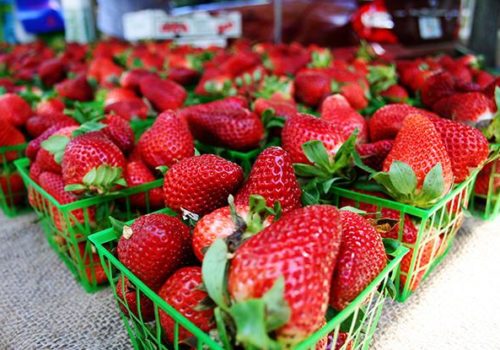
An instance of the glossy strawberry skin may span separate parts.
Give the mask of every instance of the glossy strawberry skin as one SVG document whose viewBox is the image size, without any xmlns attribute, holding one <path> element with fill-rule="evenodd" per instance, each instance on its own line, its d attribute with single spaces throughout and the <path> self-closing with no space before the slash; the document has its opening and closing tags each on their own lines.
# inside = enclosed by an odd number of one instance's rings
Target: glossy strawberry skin
<svg viewBox="0 0 500 350">
<path fill-rule="evenodd" d="M 484 195 L 488 195 L 489 193 L 496 194 L 500 191 L 500 176 L 497 176 L 500 172 L 500 161 L 498 160 L 496 161 L 487 163 L 484 167 L 479 173 L 477 177 L 474 190 L 476 194 Z M 493 170 L 495 164 L 495 174 L 497 174 L 492 183 L 491 189 L 490 186 L 490 180 Z"/>
<path fill-rule="evenodd" d="M 382 140 L 389 140 L 394 139 L 401 128 L 404 120 L 408 115 L 416 113 L 427 115 L 434 115 L 433 113 L 405 104 L 391 104 L 383 107 L 376 111 L 369 120 L 368 123 L 370 138 L 371 142 Z"/>
<path fill-rule="evenodd" d="M 50 99 L 42 101 L 36 106 L 35 114 L 39 116 L 46 117 L 56 113 L 63 113 L 65 107 L 64 103 L 60 100 L 56 98 L 50 98 Z"/>
<path fill-rule="evenodd" d="M 246 241 L 236 252 L 229 269 L 228 288 L 231 297 L 237 301 L 260 297 L 269 290 L 280 276 L 284 276 L 285 286 L 284 296 L 291 310 L 290 320 L 276 332 L 278 339 L 294 344 L 305 338 L 322 326 L 328 304 L 331 278 L 340 246 L 341 234 L 340 216 L 336 207 L 324 205 L 315 205 L 291 211 L 255 236 Z"/>
<path fill-rule="evenodd" d="M 138 160 L 139 161 L 129 161 L 126 168 L 125 177 L 128 187 L 132 187 L 137 186 L 155 181 L 156 179 L 151 171 L 142 161 Z M 163 207 L 163 193 L 161 188 L 154 188 L 149 191 L 147 200 L 145 193 L 141 193 L 130 196 L 130 204 L 134 207 L 145 209 L 149 207 L 151 209 L 157 209 Z"/>
<path fill-rule="evenodd" d="M 62 174 L 61 164 L 57 163 L 54 158 L 53 154 L 43 148 L 40 143 L 40 148 L 36 156 L 36 161 L 40 166 L 43 171 L 48 171 L 57 174 Z M 72 133 L 78 128 L 75 126 L 73 126 L 62 128 L 55 132 L 49 136 L 62 136 L 66 137 L 70 139 L 72 138 Z"/>
<path fill-rule="evenodd" d="M 333 308 L 337 310 L 342 310 L 363 291 L 363 290 L 386 266 L 387 260 L 383 244 L 380 235 L 370 223 L 360 215 L 349 211 L 341 211 L 342 237 L 340 249 L 332 281 L 332 286 L 330 299 L 330 303 Z"/>
<path fill-rule="evenodd" d="M 295 78 L 295 90 L 297 99 L 309 106 L 316 106 L 320 104 L 323 99 L 331 93 L 331 79 L 328 74 L 310 70 L 312 71 L 307 71 L 299 72 Z"/>
<path fill-rule="evenodd" d="M 153 169 L 161 165 L 170 166 L 183 159 L 194 155 L 194 142 L 191 134 L 186 124 L 172 111 L 166 111 L 159 116 L 151 128 L 142 135 L 138 142 L 138 149 L 143 160 L 149 167 Z"/>
<path fill-rule="evenodd" d="M 365 92 L 361 86 L 357 83 L 347 83 L 340 88 L 340 92 L 349 102 L 352 107 L 356 110 L 360 110 L 366 108 L 368 104 L 368 100 L 365 96 Z"/>
<path fill-rule="evenodd" d="M 8 122 L 6 120 L 0 119 L 0 146 L 9 146 L 20 145 L 26 142 L 24 135 L 17 129 Z M 18 152 L 14 151 L 10 151 L 1 156 L 0 159 L 3 161 L 11 161 L 18 158 L 19 156 Z"/>
<path fill-rule="evenodd" d="M 185 267 L 178 270 L 168 279 L 159 291 L 159 296 L 195 325 L 203 331 L 207 332 L 215 327 L 213 309 L 209 308 L 201 311 L 196 309 L 209 294 L 199 289 L 202 284 L 202 273 L 200 267 L 195 266 L 193 267 Z M 160 322 L 168 340 L 173 343 L 174 341 L 174 335 L 175 321 L 164 312 L 160 310 Z M 181 342 L 193 335 L 183 327 L 179 327 L 178 341 Z"/>
<path fill-rule="evenodd" d="M 59 58 L 53 58 L 42 62 L 38 68 L 38 74 L 40 78 L 44 85 L 48 86 L 52 86 L 56 83 L 64 79 L 65 75 L 65 69 L 64 62 Z"/>
<path fill-rule="evenodd" d="M 371 143 L 367 143 L 359 145 L 358 144 L 356 148 L 364 163 L 373 169 L 378 171 L 382 170 L 383 163 L 392 148 L 394 141 L 392 140 L 381 140 Z"/>
<path fill-rule="evenodd" d="M 274 110 L 276 116 L 282 117 L 286 119 L 292 117 L 298 113 L 297 107 L 294 102 L 283 100 L 275 99 L 271 99 L 257 98 L 254 103 L 254 112 L 261 117 L 266 110 L 270 109 Z"/>
<path fill-rule="evenodd" d="M 458 93 L 440 100 L 433 105 L 433 110 L 441 116 L 445 118 L 449 118 L 462 123 L 473 124 L 477 123 L 483 120 L 488 120 L 493 118 L 495 107 L 492 101 L 483 94 L 478 92 L 471 92 L 467 93 Z"/>
<path fill-rule="evenodd" d="M 12 125 L 18 127 L 23 126 L 31 115 L 33 113 L 30 106 L 24 99 L 17 95 L 12 93 L 8 93 L 0 96 L 0 117 Z"/>
<path fill-rule="evenodd" d="M 204 155 L 186 158 L 175 164 L 166 172 L 164 179 L 164 193 L 165 205 L 170 208 L 179 212 L 183 209 L 193 212 L 199 215 L 204 215 L 226 204 L 227 200 L 229 194 L 234 194 L 240 186 L 243 180 L 243 171 L 238 165 L 214 155 L 208 154 Z"/>
<path fill-rule="evenodd" d="M 179 268 L 188 264 L 192 260 L 191 245 L 190 247 L 191 239 L 188 227 L 177 218 L 163 214 L 150 214 L 138 218 L 130 227 L 131 231 L 131 235 L 128 239 L 126 233 L 121 237 L 118 243 L 117 248 L 118 259 L 142 281 L 147 285 L 155 290 L 159 288 L 165 281 L 170 276 Z"/>
<path fill-rule="evenodd" d="M 268 147 L 257 158 L 254 164 L 247 180 L 236 196 L 235 203 L 240 204 L 248 204 L 251 195 L 261 195 L 265 199 L 268 206 L 273 207 L 276 201 L 280 203 L 283 212 L 287 212 L 297 208 L 301 207 L 301 190 L 296 178 L 290 156 L 281 147 Z"/>
<path fill-rule="evenodd" d="M 40 116 L 33 116 L 27 120 L 26 125 L 26 129 L 31 137 L 37 137 L 45 131 L 55 125 L 61 126 L 67 126 L 78 125 L 78 123 L 73 119 L 59 112 L 56 112 L 50 115 Z"/>
<path fill-rule="evenodd" d="M 425 177 L 436 164 L 441 163 L 444 182 L 444 194 L 448 191 L 453 182 L 453 176 L 450 159 L 440 135 L 429 118 L 423 115 L 417 114 L 412 114 L 405 119 L 392 148 L 385 160 L 383 166 L 383 171 L 389 171 L 391 164 L 396 160 L 407 163 L 413 170 L 417 178 L 417 188 L 421 187 Z"/>
<path fill-rule="evenodd" d="M 170 80 L 164 80 L 156 76 L 148 76 L 141 79 L 140 86 L 140 90 L 143 96 L 149 100 L 157 111 L 162 112 L 169 109 L 173 109 L 174 110 L 180 108 L 183 104 L 187 96 L 186 90 L 180 85 Z"/>
<path fill-rule="evenodd" d="M 124 154 L 128 154 L 132 149 L 134 145 L 135 138 L 134 133 L 130 125 L 126 120 L 121 117 L 117 115 L 110 114 L 105 117 L 101 122 L 107 126 L 101 130 Z"/>
<path fill-rule="evenodd" d="M 344 96 L 337 94 L 326 97 L 321 106 L 321 119 L 329 122 L 337 128 L 340 132 L 344 141 L 348 139 L 351 134 L 357 129 L 358 133 L 357 139 L 359 143 L 364 143 L 368 138 L 368 128 L 366 120 L 352 107 Z"/>
<path fill-rule="evenodd" d="M 337 129 L 331 123 L 309 115 L 302 114 L 298 114 L 286 121 L 282 132 L 282 146 L 289 154 L 293 163 L 310 163 L 303 152 L 302 145 L 306 142 L 313 140 L 317 140 L 322 141 L 329 154 L 334 155 L 340 147 L 342 143 L 342 136 Z"/>
<path fill-rule="evenodd" d="M 455 87 L 455 79 L 450 73 L 446 72 L 441 72 L 433 75 L 427 79 L 421 91 L 421 95 L 422 101 L 426 106 L 431 107 L 438 101 L 443 98 L 447 97 L 454 94 L 456 92 Z"/>
<path fill-rule="evenodd" d="M 60 96 L 70 99 L 80 101 L 87 101 L 92 100 L 93 96 L 93 92 L 91 87 L 87 81 L 86 75 L 80 75 L 73 79 L 67 79 L 55 85 L 55 89 Z"/>
<path fill-rule="evenodd" d="M 108 105 L 105 108 L 105 113 L 114 113 L 127 120 L 138 119 L 146 119 L 148 115 L 149 111 L 148 107 L 142 99 L 132 99 L 128 100 L 118 101 Z"/>
<path fill-rule="evenodd" d="M 46 140 L 52 135 L 59 130 L 64 128 L 64 126 L 55 125 L 50 127 L 37 137 L 30 141 L 28 144 L 25 152 L 27 157 L 31 159 L 30 160 L 34 161 L 41 147 L 41 143 Z"/>
<path fill-rule="evenodd" d="M 444 143 L 450 159 L 455 183 L 459 183 L 465 180 L 469 175 L 471 170 L 477 168 L 487 160 L 489 152 L 489 145 L 487 140 L 479 130 L 470 126 L 449 120 L 438 118 L 431 118 Z"/>
<path fill-rule="evenodd" d="M 409 96 L 408 93 L 405 88 L 400 85 L 393 85 L 388 88 L 380 93 L 380 97 L 381 96 L 387 100 L 394 103 L 402 103 L 408 100 Z"/>
<path fill-rule="evenodd" d="M 154 305 L 152 301 L 142 293 L 141 293 L 139 301 L 139 305 L 137 305 L 137 292 L 135 288 L 129 281 L 127 277 L 120 277 L 116 285 L 116 289 L 117 297 L 122 300 L 123 303 L 127 305 L 128 309 L 121 303 L 119 303 L 119 307 L 126 316 L 130 316 L 129 313 L 129 309 L 136 317 L 140 317 L 141 317 L 144 322 L 148 322 L 155 319 L 154 309 Z M 140 316 L 139 315 L 139 307 L 140 309 Z"/>
<path fill-rule="evenodd" d="M 85 175 L 91 170 L 105 164 L 114 167 L 120 167 L 124 169 L 126 164 L 124 156 L 120 149 L 103 134 L 99 132 L 92 132 L 87 134 L 81 135 L 74 138 L 67 144 L 63 157 L 61 165 L 62 169 L 63 178 L 66 185 L 73 184 L 81 184 Z"/>
</svg>

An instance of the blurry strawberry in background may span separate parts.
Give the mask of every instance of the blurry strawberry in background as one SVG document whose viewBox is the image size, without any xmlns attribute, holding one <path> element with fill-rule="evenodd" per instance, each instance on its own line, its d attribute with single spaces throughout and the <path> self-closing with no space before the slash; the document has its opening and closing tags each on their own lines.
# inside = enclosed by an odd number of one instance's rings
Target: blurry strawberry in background
<svg viewBox="0 0 500 350">
<path fill-rule="evenodd" d="M 397 38 L 391 30 L 393 28 L 394 24 L 390 15 L 386 8 L 384 0 L 376 0 L 368 4 L 361 6 L 354 14 L 351 21 L 353 29 L 360 38 L 369 41 L 393 44 L 398 42 Z"/>
</svg>

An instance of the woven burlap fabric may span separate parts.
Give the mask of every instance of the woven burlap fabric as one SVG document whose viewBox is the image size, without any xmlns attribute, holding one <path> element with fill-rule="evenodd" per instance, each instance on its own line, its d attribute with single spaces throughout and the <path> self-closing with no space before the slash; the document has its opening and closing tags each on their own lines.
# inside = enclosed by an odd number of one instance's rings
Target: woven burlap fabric
<svg viewBox="0 0 500 350">
<path fill-rule="evenodd" d="M 106 289 L 93 294 L 85 293 L 62 263 L 50 249 L 32 214 L 13 219 L 0 218 L 0 350 L 23 349 L 131 349 L 128 337 L 119 318 L 110 290 Z M 500 221 L 484 223 L 468 219 L 459 234 L 452 250 L 443 263 L 410 299 L 405 304 L 387 303 L 372 346 L 375 350 L 466 349 L 500 349 Z"/>
</svg>

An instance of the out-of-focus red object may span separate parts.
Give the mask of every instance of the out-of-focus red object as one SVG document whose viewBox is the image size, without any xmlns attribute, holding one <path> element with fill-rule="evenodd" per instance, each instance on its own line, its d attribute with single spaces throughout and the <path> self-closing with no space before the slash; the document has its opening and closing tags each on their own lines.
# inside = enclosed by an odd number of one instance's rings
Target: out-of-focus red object
<svg viewBox="0 0 500 350">
<path fill-rule="evenodd" d="M 397 37 L 391 30 L 394 26 L 392 19 L 385 6 L 384 0 L 377 0 L 361 6 L 354 14 L 352 18 L 352 26 L 357 35 L 362 39 L 375 42 L 392 44 L 397 42 Z"/>
</svg>

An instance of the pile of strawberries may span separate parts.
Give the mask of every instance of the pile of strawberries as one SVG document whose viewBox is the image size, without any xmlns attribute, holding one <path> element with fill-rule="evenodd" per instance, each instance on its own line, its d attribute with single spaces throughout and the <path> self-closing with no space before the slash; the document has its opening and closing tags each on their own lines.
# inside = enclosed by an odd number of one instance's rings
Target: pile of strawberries
<svg viewBox="0 0 500 350">
<path fill-rule="evenodd" d="M 115 221 L 121 232 L 116 252 L 120 261 L 144 283 L 203 331 L 223 330 L 230 341 L 251 348 L 275 348 L 277 344 L 296 345 L 324 325 L 329 310 L 343 311 L 385 267 L 388 261 L 382 238 L 399 238 L 399 222 L 404 222 L 402 242 L 412 245 L 417 241 L 418 222 L 408 214 L 401 220 L 399 211 L 363 204 L 354 212 L 355 202 L 344 199 L 334 207 L 332 188 L 338 186 L 426 209 L 433 206 L 485 164 L 489 156 L 489 142 L 499 142 L 500 79 L 481 69 L 473 56 L 393 60 L 376 56 L 367 44 L 352 52 L 352 57 L 337 59 L 329 49 L 297 45 L 251 44 L 242 40 L 227 48 L 196 49 L 167 42 L 130 44 L 114 41 L 102 41 L 92 47 L 70 43 L 60 53 L 40 43 L 12 47 L 0 54 L 0 69 L 7 73 L 0 81 L 0 146 L 28 143 L 26 155 L 31 161 L 30 178 L 62 205 L 90 196 L 101 196 L 163 178 L 164 186 L 130 197 L 131 205 L 139 211 L 171 208 L 178 216 L 156 213 L 139 217 L 130 227 Z M 142 294 L 139 306 L 135 287 L 124 276 L 117 287 L 117 294 L 129 305 L 122 312 L 140 314 L 144 321 L 154 320 L 153 302 Z M 196 151 L 203 145 L 241 152 L 259 151 L 248 176 L 235 160 Z M 174 320 L 161 311 L 159 320 L 169 342 L 174 342 Z M 441 243 L 439 237 L 426 243 L 420 264 L 426 265 Z M 489 175 L 486 167 L 478 178 L 477 192 L 487 191 Z M 131 125 L 136 121 L 153 122 L 137 139 Z M 401 262 L 401 282 L 405 284 L 413 250 Z M 86 215 L 76 209 L 73 219 L 96 221 L 95 210 Z M 42 198 L 29 196 L 30 204 L 37 209 L 47 205 Z M 54 210 L 52 218 L 58 231 L 68 229 Z M 410 289 L 416 289 L 426 270 L 414 275 Z M 189 342 L 191 333 L 181 328 L 178 342 Z M 331 348 L 331 338 L 322 340 L 318 348 Z M 342 332 L 335 347 L 343 346 L 347 336 Z M 450 206 L 447 210 L 458 215 L 461 208 Z M 8 162 L 16 157 L 6 153 Z"/>
</svg>

